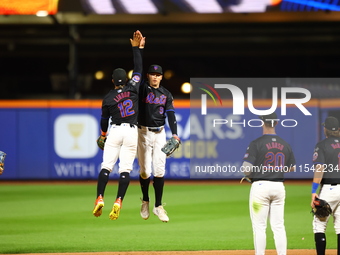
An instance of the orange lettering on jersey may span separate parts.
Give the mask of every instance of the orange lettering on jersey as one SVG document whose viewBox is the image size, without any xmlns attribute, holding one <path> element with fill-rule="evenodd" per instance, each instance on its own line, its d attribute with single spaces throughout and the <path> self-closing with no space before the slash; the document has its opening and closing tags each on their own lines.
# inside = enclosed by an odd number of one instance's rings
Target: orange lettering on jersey
<svg viewBox="0 0 340 255">
<path fill-rule="evenodd" d="M 331 144 L 332 148 L 335 149 L 340 148 L 340 143 L 334 143 L 336 144 Z"/>
<path fill-rule="evenodd" d="M 281 150 L 281 152 L 284 148 L 284 145 L 281 144 L 277 142 L 270 142 L 272 143 L 267 143 L 266 146 L 268 150 L 275 148 Z"/>
<path fill-rule="evenodd" d="M 168 98 L 164 95 L 160 95 L 162 96 L 157 97 L 151 92 L 150 92 L 145 99 L 145 103 L 154 104 L 159 104 L 164 105 L 166 104 L 166 100 Z"/>
<path fill-rule="evenodd" d="M 130 92 L 123 92 L 119 94 L 114 98 L 114 101 L 118 102 L 123 99 L 127 97 L 130 97 Z"/>
</svg>

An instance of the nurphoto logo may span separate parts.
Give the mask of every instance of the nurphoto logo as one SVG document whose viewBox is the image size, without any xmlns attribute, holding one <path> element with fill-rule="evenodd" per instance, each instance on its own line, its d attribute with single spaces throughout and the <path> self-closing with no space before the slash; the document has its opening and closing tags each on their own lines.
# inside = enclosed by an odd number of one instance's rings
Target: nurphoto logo
<svg viewBox="0 0 340 255">
<path fill-rule="evenodd" d="M 216 106 L 218 101 L 214 98 L 216 97 L 222 107 L 223 101 L 219 92 L 226 89 L 232 97 L 232 113 L 236 116 L 241 116 L 245 115 L 245 101 L 247 104 L 248 109 L 253 115 L 262 116 L 268 115 L 276 111 L 278 107 L 278 101 L 280 100 L 281 115 L 283 116 L 287 115 L 287 105 L 292 105 L 292 107 L 296 107 L 306 116 L 310 116 L 312 115 L 303 104 L 307 103 L 311 98 L 311 94 L 309 90 L 301 87 L 281 87 L 280 91 L 280 99 L 278 94 L 278 87 L 271 87 L 272 101 L 270 109 L 256 109 L 254 105 L 253 87 L 247 87 L 247 96 L 246 101 L 243 91 L 238 86 L 231 84 L 227 84 L 217 83 L 212 86 L 202 82 L 196 82 L 203 85 L 207 88 L 198 87 L 201 91 L 206 92 L 200 96 L 201 104 L 201 115 L 208 115 L 207 97 L 207 93 L 213 101 Z M 252 127 L 260 127 L 265 123 L 260 119 L 255 119 L 236 121 L 225 119 L 213 119 L 213 126 L 229 124 L 230 125 L 240 125 Z M 298 121 L 294 119 L 267 119 L 267 121 L 278 122 L 285 127 L 294 127 L 298 125 Z M 289 98 L 289 94 L 299 95 L 299 98 Z"/>
<path fill-rule="evenodd" d="M 200 87 L 199 89 L 205 92 L 208 93 L 206 94 L 202 94 L 201 97 L 201 102 L 202 108 L 201 106 L 202 111 L 202 115 L 206 115 L 207 109 L 207 95 L 208 94 L 210 97 L 214 102 L 215 105 L 217 105 L 216 99 L 215 99 L 214 95 L 209 91 L 211 91 L 213 92 L 219 101 L 219 102 L 222 107 L 222 100 L 220 96 L 216 90 L 214 88 L 207 84 L 203 83 L 200 83 L 209 89 L 211 90 L 206 90 L 208 89 Z"/>
</svg>

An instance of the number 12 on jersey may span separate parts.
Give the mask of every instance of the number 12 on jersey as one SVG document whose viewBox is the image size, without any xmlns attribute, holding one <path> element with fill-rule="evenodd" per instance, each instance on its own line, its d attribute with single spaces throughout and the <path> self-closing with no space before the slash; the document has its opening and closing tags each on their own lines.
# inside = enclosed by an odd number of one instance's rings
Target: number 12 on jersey
<svg viewBox="0 0 340 255">
<path fill-rule="evenodd" d="M 117 105 L 120 111 L 121 117 L 126 117 L 134 114 L 136 112 L 131 108 L 133 107 L 133 103 L 131 99 L 128 99 L 121 102 Z"/>
</svg>

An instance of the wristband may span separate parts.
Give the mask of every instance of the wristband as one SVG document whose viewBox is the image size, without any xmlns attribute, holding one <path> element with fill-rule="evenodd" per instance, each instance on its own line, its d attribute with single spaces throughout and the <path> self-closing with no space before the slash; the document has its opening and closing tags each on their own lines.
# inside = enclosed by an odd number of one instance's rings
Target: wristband
<svg viewBox="0 0 340 255">
<path fill-rule="evenodd" d="M 106 136 L 107 132 L 105 132 L 101 131 L 101 135 L 104 136 Z"/>
<path fill-rule="evenodd" d="M 311 191 L 312 195 L 314 192 L 315 194 L 320 184 L 318 183 L 313 182 L 312 185 L 312 193 Z"/>
</svg>

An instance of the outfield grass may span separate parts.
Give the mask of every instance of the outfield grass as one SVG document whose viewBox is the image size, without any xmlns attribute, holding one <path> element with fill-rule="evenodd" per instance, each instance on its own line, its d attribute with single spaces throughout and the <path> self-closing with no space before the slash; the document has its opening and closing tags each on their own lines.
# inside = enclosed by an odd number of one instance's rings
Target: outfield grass
<svg viewBox="0 0 340 255">
<path fill-rule="evenodd" d="M 140 187 L 136 184 L 131 184 L 126 195 L 120 217 L 117 221 L 110 221 L 108 216 L 116 194 L 116 181 L 111 180 L 106 188 L 105 205 L 102 217 L 95 218 L 92 213 L 96 187 L 96 183 L 86 184 L 10 184 L 0 183 L 0 253 L 32 253 L 55 252 L 127 251 L 164 250 L 218 250 L 253 249 L 251 224 L 248 209 L 248 198 L 250 185 L 244 184 L 202 184 L 192 185 L 168 183 L 165 187 L 164 200 L 167 204 L 166 209 L 170 218 L 169 223 L 162 223 L 156 216 L 152 215 L 145 222 L 139 215 L 140 203 Z M 288 249 L 314 249 L 314 245 L 312 229 L 312 217 L 310 213 L 310 185 L 298 185 L 286 184 L 287 193 L 285 222 L 288 239 Z M 327 230 L 327 248 L 336 248 L 336 238 L 331 221 Z M 269 225 L 268 226 L 267 237 L 268 235 L 267 249 L 274 249 L 274 243 Z M 153 200 L 153 188 L 151 194 Z"/>
</svg>

